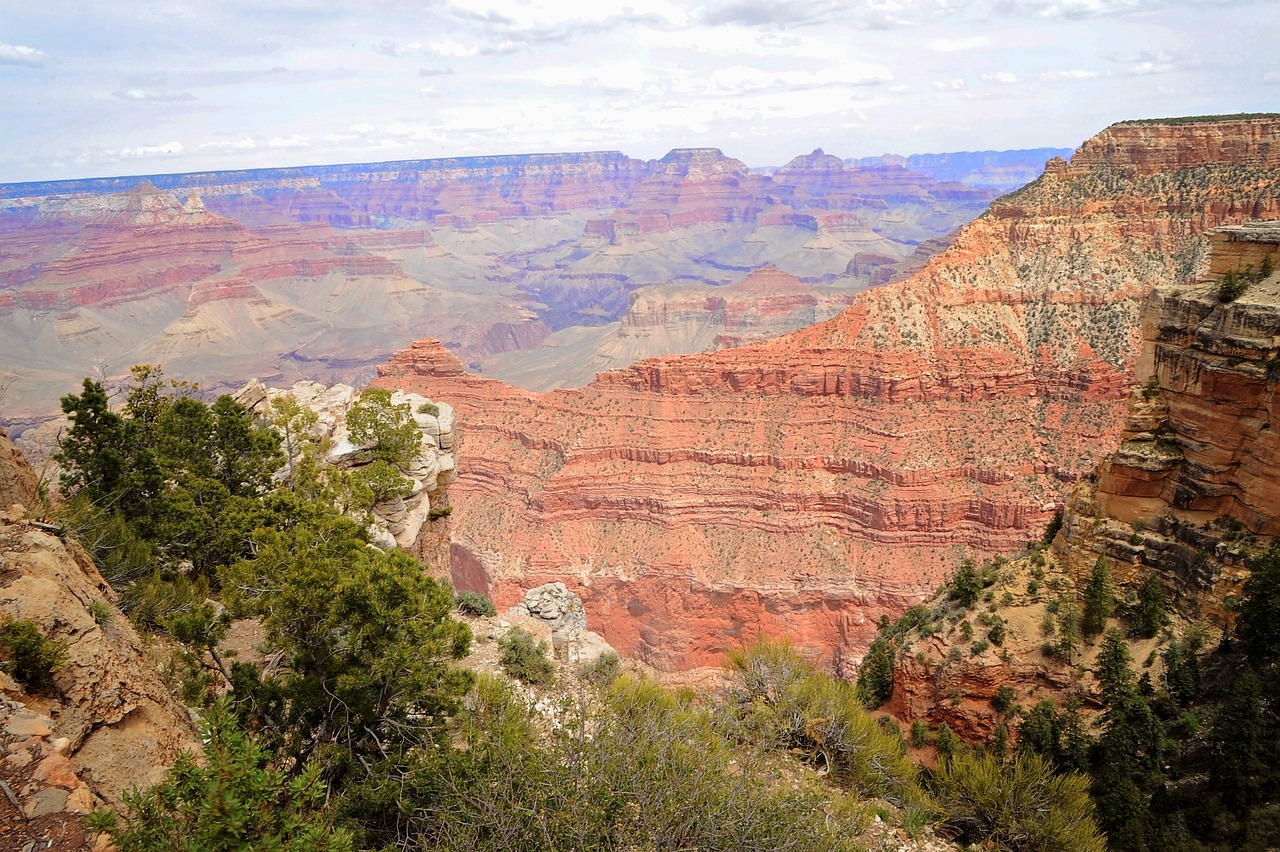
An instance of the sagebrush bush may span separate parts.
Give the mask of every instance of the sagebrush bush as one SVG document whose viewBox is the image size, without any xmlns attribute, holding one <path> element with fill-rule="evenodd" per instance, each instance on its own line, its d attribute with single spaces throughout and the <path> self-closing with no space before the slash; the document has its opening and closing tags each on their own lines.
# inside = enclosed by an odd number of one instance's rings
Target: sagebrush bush
<svg viewBox="0 0 1280 852">
<path fill-rule="evenodd" d="M 993 844 L 996 848 L 1022 852 L 1061 850 L 1065 852 L 1105 852 L 1106 842 L 1096 823 L 1087 777 L 1076 773 L 1058 774 L 1049 762 L 1037 755 L 1021 753 L 1005 764 L 991 754 L 981 756 L 958 752 L 940 763 L 931 781 L 938 805 L 944 813 L 944 823 L 965 843 Z"/>
<path fill-rule="evenodd" d="M 53 689 L 53 672 L 67 661 L 68 650 L 66 642 L 47 638 L 34 621 L 0 615 L 0 664 L 17 681 L 30 689 L 41 692 L 47 692 Z"/>
<path fill-rule="evenodd" d="M 916 768 L 907 757 L 905 744 L 897 730 L 887 731 L 864 709 L 864 702 L 855 685 L 826 675 L 802 658 L 789 643 L 764 639 L 751 648 L 729 654 L 729 668 L 738 680 L 728 712 L 730 729 L 743 741 L 781 750 L 795 750 L 816 765 L 826 768 L 833 779 L 845 787 L 867 795 L 883 797 L 900 804 L 914 799 L 919 792 L 915 785 Z"/>
<path fill-rule="evenodd" d="M 500 663 L 508 674 L 526 683 L 537 685 L 550 683 L 554 678 L 555 672 L 554 665 L 549 656 L 548 642 L 535 643 L 532 634 L 516 625 L 497 641 L 501 652 Z"/>
<path fill-rule="evenodd" d="M 475 592 L 464 591 L 457 594 L 456 605 L 459 610 L 470 615 L 480 617 L 491 617 L 496 616 L 496 609 L 493 603 L 487 598 Z"/>
</svg>

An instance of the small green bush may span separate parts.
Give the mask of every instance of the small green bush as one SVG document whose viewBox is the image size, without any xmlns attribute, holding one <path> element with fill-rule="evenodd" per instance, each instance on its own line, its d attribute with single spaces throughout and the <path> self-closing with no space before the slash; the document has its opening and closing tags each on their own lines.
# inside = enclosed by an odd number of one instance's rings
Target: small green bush
<svg viewBox="0 0 1280 852">
<path fill-rule="evenodd" d="M 1055 773 L 1049 762 L 1035 754 L 1020 754 L 1004 765 L 992 755 L 976 756 L 957 752 L 951 759 L 940 763 L 934 775 L 934 786 L 938 804 L 945 814 L 944 822 L 963 843 L 981 843 L 1016 852 L 1038 852 L 1051 849 L 1104 852 L 1106 845 L 1094 819 L 1094 807 L 1088 793 L 1088 780 L 1084 775 Z"/>
<path fill-rule="evenodd" d="M 109 624 L 114 620 L 114 610 L 109 603 L 100 599 L 92 599 L 86 609 L 99 627 L 104 627 Z"/>
<path fill-rule="evenodd" d="M 439 406 L 436 404 L 431 402 L 427 402 L 420 405 L 417 412 L 435 417 L 439 417 L 440 411 Z"/>
<path fill-rule="evenodd" d="M 68 650 L 66 642 L 50 639 L 43 635 L 35 621 L 0 616 L 0 665 L 16 680 L 28 688 L 41 693 L 53 690 L 53 671 L 66 663 Z"/>
<path fill-rule="evenodd" d="M 918 749 L 922 748 L 928 743 L 929 731 L 928 725 L 921 719 L 917 718 L 912 721 L 911 726 L 911 738 L 912 746 Z"/>
<path fill-rule="evenodd" d="M 456 599 L 456 606 L 461 612 L 478 617 L 494 617 L 497 613 L 494 604 L 487 598 L 474 592 L 465 591 L 458 593 Z"/>
<path fill-rule="evenodd" d="M 621 661 L 618 655 L 612 651 L 601 655 L 591 662 L 583 664 L 581 671 L 582 676 L 587 680 L 602 686 L 607 686 L 615 681 L 621 673 Z"/>
<path fill-rule="evenodd" d="M 429 520 L 435 521 L 452 515 L 453 510 L 453 506 L 447 506 L 445 507 L 434 507 L 430 508 L 428 514 Z"/>
<path fill-rule="evenodd" d="M 549 656 L 548 642 L 535 643 L 532 634 L 518 626 L 510 629 L 498 642 L 501 652 L 500 663 L 509 675 L 529 684 L 537 685 L 548 684 L 554 679 L 554 665 Z"/>
</svg>

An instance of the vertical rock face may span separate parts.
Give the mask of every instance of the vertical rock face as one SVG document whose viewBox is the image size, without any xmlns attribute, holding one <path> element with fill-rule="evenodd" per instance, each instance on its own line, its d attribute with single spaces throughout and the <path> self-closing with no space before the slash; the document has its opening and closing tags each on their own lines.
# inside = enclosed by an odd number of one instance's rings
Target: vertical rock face
<svg viewBox="0 0 1280 852">
<path fill-rule="evenodd" d="M 1073 495 L 1066 521 L 1065 551 L 1085 566 L 1098 553 L 1109 555 L 1124 576 L 1134 576 L 1143 565 L 1157 569 L 1186 615 L 1229 623 L 1227 599 L 1239 595 L 1248 551 L 1280 535 L 1280 441 L 1275 432 L 1280 412 L 1280 275 L 1258 276 L 1234 302 L 1220 300 L 1218 274 L 1261 268 L 1268 257 L 1273 269 L 1280 266 L 1280 221 L 1219 229 L 1211 234 L 1210 280 L 1189 286 L 1157 288 L 1146 300 L 1142 324 L 1145 345 L 1118 450 L 1102 462 L 1095 482 L 1082 483 Z"/>
<path fill-rule="evenodd" d="M 584 389 L 532 394 L 467 375 L 429 342 L 402 352 L 381 369 L 378 384 L 451 399 L 465 424 L 466 467 L 455 488 L 454 570 L 460 586 L 484 586 L 504 605 L 520 599 L 524 589 L 558 579 L 582 597 L 592 621 L 618 650 L 670 669 L 717 663 L 723 651 L 764 633 L 791 636 L 851 672 L 883 614 L 895 615 L 936 586 L 962 555 L 1007 552 L 1036 537 L 1063 500 L 1066 486 L 1092 468 L 1119 433 L 1137 345 L 1139 302 L 1157 283 L 1193 281 L 1203 267 L 1206 229 L 1262 215 L 1280 215 L 1280 176 L 1267 147 L 1280 125 L 1275 118 L 1111 128 L 1084 146 L 1078 163 L 1059 162 L 1034 184 L 1003 199 L 912 278 L 862 294 L 851 308 L 826 323 L 762 344 L 695 356 L 655 359 L 601 375 Z"/>
</svg>

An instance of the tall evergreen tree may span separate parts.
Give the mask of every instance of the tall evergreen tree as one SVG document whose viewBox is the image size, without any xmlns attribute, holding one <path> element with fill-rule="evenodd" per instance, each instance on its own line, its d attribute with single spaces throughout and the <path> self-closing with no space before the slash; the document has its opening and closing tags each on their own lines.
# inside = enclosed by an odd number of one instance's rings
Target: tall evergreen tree
<svg viewBox="0 0 1280 852">
<path fill-rule="evenodd" d="M 1114 608 L 1114 595 L 1105 556 L 1099 556 L 1094 566 L 1088 583 L 1085 589 L 1082 619 L 1082 629 L 1085 636 L 1093 636 L 1103 631 Z"/>
</svg>

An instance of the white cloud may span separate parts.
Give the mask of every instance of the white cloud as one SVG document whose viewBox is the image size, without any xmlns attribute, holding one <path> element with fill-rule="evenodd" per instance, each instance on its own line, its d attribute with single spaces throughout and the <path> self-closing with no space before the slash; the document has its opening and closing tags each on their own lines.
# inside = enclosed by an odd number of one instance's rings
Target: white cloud
<svg viewBox="0 0 1280 852">
<path fill-rule="evenodd" d="M 1094 79 L 1101 76 L 1100 72 L 1080 69 L 1064 70 L 1066 71 L 1045 72 L 1037 75 L 1037 79 L 1044 81 L 1050 81 L 1063 79 L 1076 80 Z"/>
<path fill-rule="evenodd" d="M 310 140 L 308 136 L 294 134 L 288 137 L 284 137 L 278 136 L 274 137 L 267 143 L 269 147 L 276 148 L 302 148 L 310 146 Z"/>
<path fill-rule="evenodd" d="M 226 151 L 247 150 L 253 149 L 257 147 L 255 140 L 248 137 L 237 140 L 226 140 L 203 143 L 199 146 L 202 149 L 213 149 Z"/>
<path fill-rule="evenodd" d="M 999 84 L 1006 85 L 1017 83 L 1019 78 L 1013 73 L 1005 71 L 1000 71 L 993 74 L 983 74 L 982 79 L 990 82 L 994 82 Z"/>
<path fill-rule="evenodd" d="M 974 37 L 951 38 L 939 38 L 928 41 L 927 45 L 930 49 L 940 52 L 953 52 L 978 48 L 987 44 L 989 40 L 983 36 L 972 36 Z"/>
<path fill-rule="evenodd" d="M 123 158 L 142 158 L 166 156 L 171 156 L 180 154 L 185 150 L 183 145 L 176 140 L 158 145 L 123 149 L 118 153 Z"/>
<path fill-rule="evenodd" d="M 138 88 L 130 88 L 116 91 L 112 94 L 117 98 L 128 101 L 150 101 L 170 103 L 195 100 L 195 96 L 188 92 L 167 92 Z"/>
<path fill-rule="evenodd" d="M 965 87 L 965 81 L 960 78 L 955 78 L 950 80 L 934 81 L 932 85 L 935 89 L 942 90 L 959 90 Z"/>
<path fill-rule="evenodd" d="M 453 39 L 446 39 L 439 41 L 429 42 L 427 46 L 431 51 L 440 56 L 459 57 L 471 57 L 479 54 L 479 48 L 475 45 L 465 45 Z"/>
<path fill-rule="evenodd" d="M 44 52 L 38 49 L 26 46 L 9 44 L 0 42 L 0 64 L 9 64 L 35 66 L 41 66 L 48 57 Z"/>
</svg>

